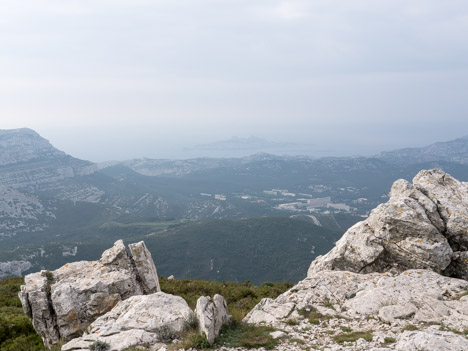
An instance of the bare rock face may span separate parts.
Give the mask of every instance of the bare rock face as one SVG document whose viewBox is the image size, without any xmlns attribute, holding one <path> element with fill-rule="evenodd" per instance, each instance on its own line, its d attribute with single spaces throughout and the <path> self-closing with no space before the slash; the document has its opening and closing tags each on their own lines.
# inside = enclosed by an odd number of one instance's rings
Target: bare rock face
<svg viewBox="0 0 468 351">
<path fill-rule="evenodd" d="M 141 281 L 143 290 L 146 295 L 153 292 L 160 291 L 160 289 L 157 271 L 150 252 L 149 251 L 143 241 L 135 244 L 130 244 L 129 247 L 134 262 L 139 275 L 142 279 Z"/>
<path fill-rule="evenodd" d="M 333 350 L 374 350 L 380 347 L 401 350 L 467 350 L 468 340 L 452 332 L 440 332 L 440 328 L 462 332 L 468 329 L 468 281 L 443 276 L 430 270 L 409 270 L 397 275 L 377 273 L 361 274 L 343 271 L 323 271 L 312 274 L 276 299 L 263 299 L 243 320 L 248 323 L 270 325 L 291 333 L 295 330 L 308 330 L 296 336 L 305 340 L 308 346 L 315 348 L 329 347 Z M 366 342 L 362 341 L 343 349 L 334 341 L 332 335 L 343 333 L 342 327 L 354 331 L 368 331 L 395 339 L 397 343 L 389 345 L 384 342 L 384 337 L 380 338 L 376 337 Z M 429 334 L 440 347 L 436 348 L 428 347 L 424 340 Z M 417 333 L 402 333 L 408 325 L 416 326 Z M 294 323 L 287 322 L 294 319 Z"/>
<path fill-rule="evenodd" d="M 213 343 L 223 325 L 227 324 L 231 321 L 231 317 L 228 313 L 227 304 L 224 298 L 220 295 L 216 294 L 213 299 L 207 296 L 200 297 L 197 301 L 195 312 L 199 322 L 199 329 L 200 333 L 205 333 L 207 340 L 211 343 Z"/>
<path fill-rule="evenodd" d="M 460 182 L 441 170 L 435 169 L 419 172 L 412 184 L 404 180 L 398 180 L 393 184 L 388 202 L 380 205 L 372 211 L 368 219 L 351 227 L 337 243 L 334 249 L 312 262 L 308 272 L 308 276 L 323 270 L 343 270 L 362 273 L 385 272 L 393 268 L 401 271 L 407 269 L 428 269 L 451 276 L 467 279 L 468 265 L 465 259 L 468 248 L 468 185 Z"/>
<path fill-rule="evenodd" d="M 249 323 L 265 323 L 273 325 L 290 317 L 298 317 L 298 311 L 302 309 L 313 308 L 324 314 L 331 315 L 339 314 L 343 317 L 353 319 L 364 317 L 371 317 L 392 325 L 403 326 L 413 323 L 439 323 L 451 328 L 460 329 L 468 329 L 468 296 L 461 296 L 468 292 L 468 281 L 442 276 L 430 270 L 409 270 L 395 276 L 389 273 L 382 274 L 378 273 L 363 274 L 341 271 L 321 271 L 313 274 L 274 300 L 270 299 L 263 299 L 243 320 Z"/>
<path fill-rule="evenodd" d="M 88 332 L 78 338 L 73 339 L 62 347 L 62 351 L 89 350 L 89 346 L 97 340 L 109 343 L 111 351 L 119 351 L 127 348 L 139 346 L 147 343 L 151 345 L 167 342 L 174 336 L 183 331 L 185 324 L 194 314 L 183 298 L 160 292 L 150 295 L 134 296 L 120 302 L 109 312 L 95 320 L 88 328 Z"/>
<path fill-rule="evenodd" d="M 389 201 L 373 210 L 368 219 L 351 227 L 328 254 L 319 257 L 311 264 L 307 278 L 275 299 L 263 299 L 243 320 L 248 323 L 272 325 L 289 333 L 290 338 L 299 338 L 308 347 L 316 349 L 345 350 L 436 350 L 441 351 L 468 350 L 468 339 L 462 336 L 468 329 L 468 186 L 440 170 L 419 171 L 412 184 L 404 180 L 398 180 L 393 184 Z M 283 348 L 293 350 L 298 349 L 286 341 Z M 336 337 L 345 337 L 351 340 L 343 345 Z M 354 332 L 360 333 L 355 339 L 351 338 Z"/>
<path fill-rule="evenodd" d="M 111 249 L 104 251 L 100 260 L 96 261 L 84 261 L 67 264 L 52 272 L 44 271 L 27 275 L 19 295 L 24 311 L 31 319 L 36 332 L 42 337 L 45 345 L 49 347 L 56 344 L 61 340 L 67 341 L 82 335 L 84 331 L 95 319 L 109 311 L 121 301 L 135 295 L 146 293 L 156 292 L 160 290 L 155 268 L 152 272 L 147 271 L 142 275 L 137 267 L 155 267 L 143 242 L 135 244 L 139 253 L 136 259 L 128 255 L 122 240 L 118 240 Z M 147 262 L 143 262 L 146 256 Z"/>
<path fill-rule="evenodd" d="M 422 350 L 443 351 L 468 350 L 468 341 L 465 337 L 448 332 L 432 329 L 426 329 L 428 330 L 416 331 L 406 331 L 402 334 L 397 343 L 395 349 L 401 351 L 418 351 Z"/>
</svg>

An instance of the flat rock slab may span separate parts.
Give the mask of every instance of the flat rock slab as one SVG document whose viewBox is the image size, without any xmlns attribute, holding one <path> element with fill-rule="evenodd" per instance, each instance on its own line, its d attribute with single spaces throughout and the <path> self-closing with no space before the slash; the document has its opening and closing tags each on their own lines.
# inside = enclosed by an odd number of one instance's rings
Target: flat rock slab
<svg viewBox="0 0 468 351">
<path fill-rule="evenodd" d="M 340 271 L 325 271 L 315 273 L 275 299 L 263 299 L 243 320 L 248 323 L 261 324 L 269 324 L 277 327 L 283 324 L 290 318 L 300 318 L 301 310 L 314 309 L 325 315 L 334 316 L 338 314 L 346 318 L 354 319 L 371 318 L 387 323 L 400 326 L 422 323 L 438 323 L 459 330 L 468 329 L 468 296 L 461 296 L 468 292 L 468 281 L 442 276 L 430 270 L 409 270 L 394 276 L 388 273 L 383 274 L 379 273 L 363 274 Z"/>
</svg>

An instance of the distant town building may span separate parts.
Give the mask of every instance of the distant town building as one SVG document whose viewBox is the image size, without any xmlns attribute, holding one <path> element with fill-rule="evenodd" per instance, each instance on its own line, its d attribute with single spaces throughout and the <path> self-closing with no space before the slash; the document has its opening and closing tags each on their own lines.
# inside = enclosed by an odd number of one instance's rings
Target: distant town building
<svg viewBox="0 0 468 351">
<path fill-rule="evenodd" d="M 313 195 L 305 193 L 298 193 L 298 195 L 312 198 L 313 196 Z"/>
<path fill-rule="evenodd" d="M 280 205 L 276 206 L 276 209 L 282 210 L 293 211 L 298 211 L 305 210 L 306 208 L 306 204 L 301 202 L 291 202 L 293 203 L 278 204 Z"/>
<path fill-rule="evenodd" d="M 307 187 L 315 192 L 323 192 L 329 190 L 331 190 L 331 187 L 329 186 L 324 185 L 320 184 L 321 185 L 309 185 L 311 186 Z"/>
<path fill-rule="evenodd" d="M 288 190 L 286 189 L 272 189 L 272 191 L 279 193 L 288 192 Z"/>
<path fill-rule="evenodd" d="M 215 194 L 215 196 L 214 196 L 216 200 L 226 201 L 226 196 L 224 195 L 219 194 Z"/>
<path fill-rule="evenodd" d="M 350 211 L 350 206 L 347 205 L 342 203 L 335 203 L 337 204 L 332 203 L 328 203 L 327 206 L 327 208 L 331 208 L 348 212 Z"/>
<path fill-rule="evenodd" d="M 268 195 L 277 196 L 277 192 L 272 190 L 264 190 L 263 192 Z"/>
<path fill-rule="evenodd" d="M 357 199 L 352 201 L 353 203 L 364 204 L 368 202 L 368 199 L 366 198 L 359 198 Z"/>
<path fill-rule="evenodd" d="M 296 195 L 295 193 L 285 192 L 280 193 L 284 196 L 295 197 Z"/>
<path fill-rule="evenodd" d="M 201 196 L 204 196 L 211 197 L 212 195 L 208 193 L 200 193 Z"/>
<path fill-rule="evenodd" d="M 307 201 L 307 205 L 308 203 L 309 207 L 327 207 L 327 203 L 331 203 L 331 197 L 325 197 L 324 198 L 320 198 L 308 199 Z"/>
</svg>

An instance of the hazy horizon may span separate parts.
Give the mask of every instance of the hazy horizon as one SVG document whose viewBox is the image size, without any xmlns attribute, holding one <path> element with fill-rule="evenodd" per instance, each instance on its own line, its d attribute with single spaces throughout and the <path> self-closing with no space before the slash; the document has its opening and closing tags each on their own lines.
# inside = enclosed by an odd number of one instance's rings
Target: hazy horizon
<svg viewBox="0 0 468 351">
<path fill-rule="evenodd" d="M 155 1 L 28 0 L 19 2 L 7 0 L 0 4 L 0 129 L 28 127 L 35 130 L 58 148 L 76 157 L 97 162 L 145 157 L 154 158 L 188 158 L 206 155 L 207 150 L 190 151 L 195 145 L 212 143 L 236 137 L 243 138 L 254 136 L 273 142 L 306 145 L 297 149 L 315 157 L 328 156 L 370 155 L 383 151 L 406 147 L 417 147 L 468 135 L 468 39 L 468 2 L 459 0 L 445 2 L 438 0 L 361 0 L 346 2 L 336 0 L 224 1 L 203 0 Z"/>
<path fill-rule="evenodd" d="M 280 156 L 306 156 L 314 158 L 335 157 L 372 156 L 384 151 L 390 151 L 413 147 L 423 147 L 438 142 L 451 141 L 449 140 L 439 140 L 431 142 L 429 144 L 409 146 L 401 145 L 393 148 L 381 149 L 371 152 L 378 147 L 362 149 L 361 152 L 351 152 L 352 148 L 344 145 L 342 149 L 330 147 L 328 148 L 322 145 L 272 141 L 254 136 L 250 136 L 246 138 L 240 138 L 236 136 L 226 140 L 216 140 L 213 142 L 183 147 L 176 145 L 165 153 L 159 150 L 147 151 L 142 154 L 123 153 L 121 157 L 106 158 L 86 157 L 87 154 L 77 149 L 75 153 L 60 147 L 53 140 L 41 135 L 51 143 L 56 148 L 74 157 L 98 163 L 102 162 L 117 161 L 123 161 L 133 159 L 145 158 L 156 159 L 188 159 L 208 157 L 209 158 L 236 158 L 254 155 L 260 153 L 267 153 Z M 460 135 L 459 138 L 468 137 L 467 135 Z M 353 150 L 358 150 L 355 145 Z"/>
</svg>

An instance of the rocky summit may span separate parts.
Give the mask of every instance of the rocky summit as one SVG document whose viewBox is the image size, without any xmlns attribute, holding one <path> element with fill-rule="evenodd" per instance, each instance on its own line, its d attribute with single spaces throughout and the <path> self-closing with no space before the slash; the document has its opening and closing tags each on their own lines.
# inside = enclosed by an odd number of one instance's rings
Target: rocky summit
<svg viewBox="0 0 468 351">
<path fill-rule="evenodd" d="M 244 323 L 256 326 L 269 326 L 278 350 L 339 350 L 462 351 L 468 349 L 468 186 L 439 169 L 420 171 L 411 183 L 399 179 L 393 184 L 388 202 L 375 208 L 368 218 L 350 228 L 331 251 L 313 261 L 305 279 L 275 299 L 265 298 L 246 315 Z M 28 275 L 20 293 L 23 306 L 46 345 L 57 344 L 59 340 L 70 341 L 62 347 L 62 351 L 83 351 L 95 347 L 97 342 L 103 342 L 109 350 L 118 351 L 138 346 L 151 350 L 181 349 L 180 338 L 187 326 L 195 323 L 208 344 L 212 344 L 224 326 L 231 321 L 224 298 L 220 295 L 200 297 L 193 312 L 182 298 L 160 292 L 155 265 L 143 242 L 130 245 L 131 256 L 127 254 L 123 242 L 119 241 L 103 254 L 99 261 L 71 263 L 53 272 L 44 271 Z M 219 350 L 246 350 L 221 346 Z"/>
<path fill-rule="evenodd" d="M 440 170 L 435 169 L 419 172 L 412 184 L 403 180 L 396 181 L 392 187 L 389 201 L 373 210 L 368 218 L 350 228 L 327 255 L 318 257 L 311 264 L 307 278 L 274 300 L 265 298 L 243 319 L 248 323 L 271 325 L 286 332 L 289 337 L 281 344 L 280 349 L 289 350 L 300 350 L 306 345 L 311 348 L 330 350 L 460 350 L 468 350 L 468 283 L 467 279 L 468 201 L 468 186 Z"/>
<path fill-rule="evenodd" d="M 392 187 L 389 201 L 373 210 L 367 220 L 358 223 L 348 230 L 329 253 L 314 260 L 309 268 L 308 277 L 322 270 L 342 270 L 360 273 L 385 272 L 391 269 L 403 270 L 408 269 L 429 269 L 441 274 L 464 279 L 468 279 L 468 185 L 457 180 L 439 169 L 419 172 L 412 184 L 404 180 L 397 180 Z"/>
</svg>

